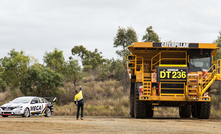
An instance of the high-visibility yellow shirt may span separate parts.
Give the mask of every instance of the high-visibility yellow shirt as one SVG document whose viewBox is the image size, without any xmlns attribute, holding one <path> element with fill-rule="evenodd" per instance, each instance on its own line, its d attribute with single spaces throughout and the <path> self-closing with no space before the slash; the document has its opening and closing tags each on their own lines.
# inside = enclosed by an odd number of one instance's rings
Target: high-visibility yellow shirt
<svg viewBox="0 0 221 134">
<path fill-rule="evenodd" d="M 75 97 L 74 101 L 79 101 L 83 100 L 83 95 L 81 89 L 79 93 L 75 95 Z"/>
</svg>

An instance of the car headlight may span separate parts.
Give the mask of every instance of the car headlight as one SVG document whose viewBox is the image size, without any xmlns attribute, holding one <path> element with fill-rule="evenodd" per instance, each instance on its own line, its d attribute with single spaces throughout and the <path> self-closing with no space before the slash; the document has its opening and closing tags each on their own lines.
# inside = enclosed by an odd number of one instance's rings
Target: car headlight
<svg viewBox="0 0 221 134">
<path fill-rule="evenodd" d="M 16 106 L 13 108 L 18 108 L 16 109 L 21 108 L 24 106 Z"/>
</svg>

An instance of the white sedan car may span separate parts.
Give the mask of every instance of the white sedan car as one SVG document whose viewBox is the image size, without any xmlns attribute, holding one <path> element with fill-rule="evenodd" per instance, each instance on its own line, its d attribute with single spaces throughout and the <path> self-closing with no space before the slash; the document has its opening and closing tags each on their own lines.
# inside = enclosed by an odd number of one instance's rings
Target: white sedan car
<svg viewBox="0 0 221 134">
<path fill-rule="evenodd" d="M 39 115 L 43 115 L 46 117 L 50 117 L 53 112 L 53 104 L 45 99 L 47 99 L 47 98 L 31 96 L 27 96 L 23 97 L 19 97 L 13 100 L 8 103 L 5 104 L 0 107 L 0 113 L 2 116 L 3 117 L 7 117 L 11 115 L 22 115 L 22 117 L 30 117 L 30 115 L 38 114 Z M 56 96 L 53 100 L 54 101 L 56 100 Z M 52 97 L 47 97 L 50 98 Z"/>
</svg>

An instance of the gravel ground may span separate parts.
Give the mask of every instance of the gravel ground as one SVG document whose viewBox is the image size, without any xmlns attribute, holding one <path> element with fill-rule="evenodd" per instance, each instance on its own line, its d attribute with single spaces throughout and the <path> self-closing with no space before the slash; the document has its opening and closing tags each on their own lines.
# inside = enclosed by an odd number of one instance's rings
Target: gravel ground
<svg viewBox="0 0 221 134">
<path fill-rule="evenodd" d="M 167 133 L 165 134 L 172 133 L 176 134 L 179 133 L 187 134 L 192 133 L 198 133 L 202 134 L 204 133 L 209 134 L 207 133 L 216 134 L 221 133 L 221 119 L 207 119 L 203 120 L 195 119 L 166 118 L 141 119 L 137 119 L 126 117 L 94 117 L 89 116 L 84 118 L 84 120 L 78 120 L 73 116 L 52 116 L 48 118 L 40 116 L 32 116 L 28 118 L 24 118 L 17 116 L 13 116 L 5 118 L 0 117 L 0 133 L 14 133 L 18 134 L 20 133 L 24 134 L 35 133 L 91 133 L 118 133 L 122 134 L 127 133 L 141 133 L 139 134 L 148 133 L 160 133 L 158 134 Z"/>
</svg>

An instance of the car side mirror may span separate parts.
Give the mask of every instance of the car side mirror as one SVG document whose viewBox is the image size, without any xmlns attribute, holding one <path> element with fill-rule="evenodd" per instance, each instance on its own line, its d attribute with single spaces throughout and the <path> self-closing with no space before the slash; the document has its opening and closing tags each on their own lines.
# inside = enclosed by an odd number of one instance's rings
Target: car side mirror
<svg viewBox="0 0 221 134">
<path fill-rule="evenodd" d="M 55 102 L 57 98 L 58 97 L 54 97 L 53 102 Z"/>
</svg>

